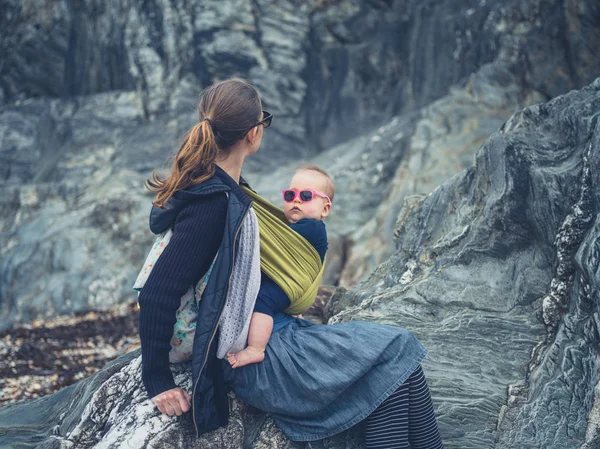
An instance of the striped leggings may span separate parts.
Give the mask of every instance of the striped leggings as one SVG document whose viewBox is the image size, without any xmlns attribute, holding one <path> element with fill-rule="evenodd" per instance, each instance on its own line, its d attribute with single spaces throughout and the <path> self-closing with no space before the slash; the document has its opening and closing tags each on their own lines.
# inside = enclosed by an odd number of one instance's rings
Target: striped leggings
<svg viewBox="0 0 600 449">
<path fill-rule="evenodd" d="M 365 436 L 366 449 L 436 449 L 443 449 L 443 446 L 434 413 L 429 389 L 420 364 L 412 375 L 366 419 Z"/>
</svg>

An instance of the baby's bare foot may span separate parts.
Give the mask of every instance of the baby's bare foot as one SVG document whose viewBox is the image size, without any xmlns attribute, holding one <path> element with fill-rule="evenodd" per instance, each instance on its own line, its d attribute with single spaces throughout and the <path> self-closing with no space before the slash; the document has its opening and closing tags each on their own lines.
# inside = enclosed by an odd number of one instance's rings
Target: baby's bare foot
<svg viewBox="0 0 600 449">
<path fill-rule="evenodd" d="M 235 354 L 227 353 L 226 357 L 231 366 L 234 367 L 234 364 L 238 362 L 237 361 L 235 357 Z"/>
<path fill-rule="evenodd" d="M 233 354 L 227 354 L 228 361 L 233 368 L 244 366 L 248 364 L 254 363 L 258 363 L 264 360 L 264 350 L 259 349 L 250 347 L 248 347 L 243 350 L 237 353 Z"/>
</svg>

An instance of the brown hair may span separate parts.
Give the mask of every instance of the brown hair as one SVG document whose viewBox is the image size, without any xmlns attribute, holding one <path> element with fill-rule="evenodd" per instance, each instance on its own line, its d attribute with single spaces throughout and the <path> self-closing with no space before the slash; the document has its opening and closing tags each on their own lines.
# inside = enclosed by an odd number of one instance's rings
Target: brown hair
<svg viewBox="0 0 600 449">
<path fill-rule="evenodd" d="M 261 119 L 261 102 L 258 92 L 249 81 L 239 78 L 231 78 L 212 85 L 202 92 L 198 108 L 199 122 L 186 133 L 184 140 L 174 157 L 170 173 L 167 178 L 161 179 L 155 170 L 145 184 L 147 189 L 156 193 L 155 206 L 163 208 L 176 191 L 200 183 L 213 176 L 215 172 L 215 161 L 217 157 L 226 154 L 231 147 L 245 136 L 248 131 Z"/>
<path fill-rule="evenodd" d="M 332 202 L 335 194 L 335 186 L 333 181 L 331 177 L 324 170 L 317 166 L 309 164 L 305 164 L 297 168 L 294 173 L 301 171 L 305 171 L 305 170 L 318 172 L 326 178 L 326 185 L 324 194 L 327 194 Z"/>
</svg>

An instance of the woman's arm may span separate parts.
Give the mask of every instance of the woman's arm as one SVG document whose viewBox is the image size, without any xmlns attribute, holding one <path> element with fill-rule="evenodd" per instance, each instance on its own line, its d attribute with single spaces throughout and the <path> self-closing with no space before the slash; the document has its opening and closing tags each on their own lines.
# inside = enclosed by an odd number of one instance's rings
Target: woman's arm
<svg viewBox="0 0 600 449">
<path fill-rule="evenodd" d="M 176 312 L 180 305 L 181 296 L 191 287 L 195 285 L 208 270 L 217 252 L 222 239 L 227 211 L 227 197 L 223 192 L 208 196 L 185 206 L 178 215 L 173 230 L 173 235 L 152 270 L 138 298 L 140 306 L 139 331 L 142 349 L 142 379 L 150 398 L 170 389 L 176 388 L 169 366 L 170 343 L 176 318 Z"/>
</svg>

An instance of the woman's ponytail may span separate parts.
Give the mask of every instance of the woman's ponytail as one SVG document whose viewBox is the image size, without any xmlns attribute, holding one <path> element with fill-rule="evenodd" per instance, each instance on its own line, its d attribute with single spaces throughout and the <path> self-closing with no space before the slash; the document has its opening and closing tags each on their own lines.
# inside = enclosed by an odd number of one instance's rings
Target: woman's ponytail
<svg viewBox="0 0 600 449">
<path fill-rule="evenodd" d="M 155 170 L 145 184 L 148 190 L 157 193 L 153 204 L 157 207 L 164 208 L 176 191 L 201 183 L 215 174 L 215 163 L 217 156 L 226 157 L 230 149 L 245 136 L 252 127 L 257 125 L 261 115 L 261 101 L 258 93 L 251 83 L 241 78 L 231 78 L 204 89 L 198 106 L 199 122 L 188 131 L 181 146 L 172 160 L 171 172 L 165 179 L 161 178 Z"/>
<path fill-rule="evenodd" d="M 161 209 L 177 190 L 198 184 L 214 175 L 215 168 L 214 164 L 217 157 L 218 151 L 214 133 L 209 118 L 198 123 L 188 131 L 181 146 L 174 157 L 171 172 L 168 178 L 163 181 L 154 170 L 150 179 L 146 183 L 150 190 L 157 191 L 156 200 L 152 203 Z"/>
</svg>

